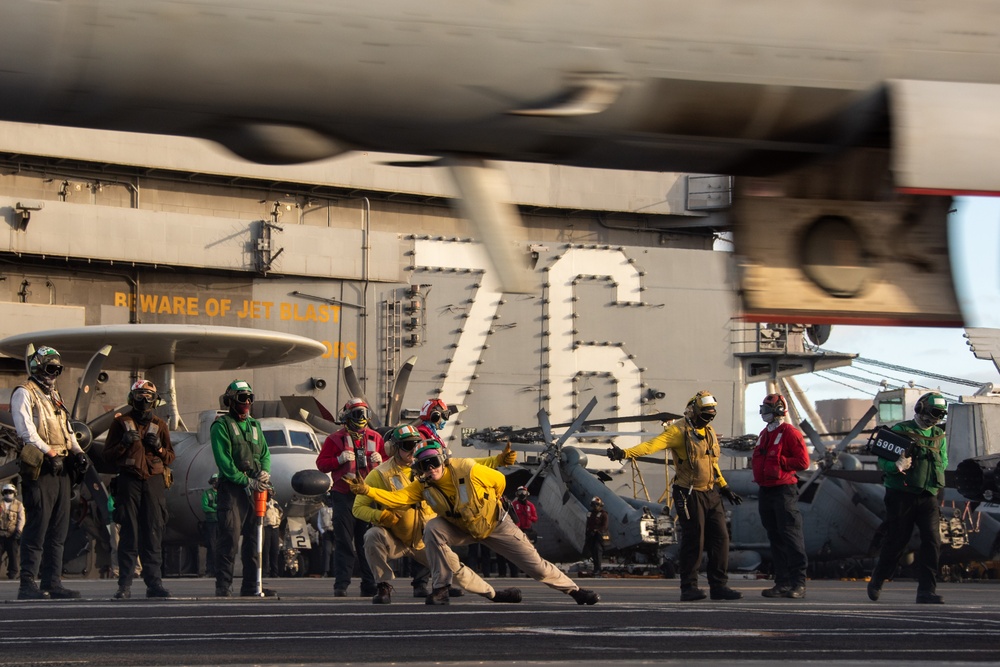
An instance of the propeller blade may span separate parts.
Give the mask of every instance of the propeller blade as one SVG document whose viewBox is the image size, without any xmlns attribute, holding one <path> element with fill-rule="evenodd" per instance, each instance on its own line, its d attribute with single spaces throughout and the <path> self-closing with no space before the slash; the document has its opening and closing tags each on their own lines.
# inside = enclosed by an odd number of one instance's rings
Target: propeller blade
<svg viewBox="0 0 1000 667">
<path fill-rule="evenodd" d="M 85 422 L 90 403 L 93 396 L 93 390 L 96 385 L 98 377 L 101 372 L 104 363 L 112 349 L 110 345 L 105 345 L 91 358 L 82 377 L 70 416 L 70 420 L 74 422 L 78 421 Z"/>
<path fill-rule="evenodd" d="M 353 397 L 362 399 L 370 408 L 371 403 L 365 395 L 352 363 L 349 358 L 345 358 L 343 369 L 345 383 L 349 392 Z M 369 421 L 374 429 L 378 429 L 381 425 L 380 421 L 374 411 L 369 409 Z"/>
<path fill-rule="evenodd" d="M 356 372 L 349 358 L 345 358 L 343 366 L 343 373 L 346 386 L 352 397 L 359 398 L 368 402 L 364 394 L 364 391 L 357 376 Z"/>
<path fill-rule="evenodd" d="M 297 418 L 310 426 L 315 430 L 326 435 L 328 435 L 338 430 L 338 425 L 334 423 L 323 419 L 310 413 L 300 408 L 297 412 Z"/>
<path fill-rule="evenodd" d="M 120 414 L 129 409 L 129 405 L 122 405 L 104 413 L 86 424 L 94 438 L 96 438 L 103 434 L 108 430 L 116 415 Z"/>
<path fill-rule="evenodd" d="M 18 458 L 0 465 L 0 481 L 8 479 L 20 473 L 20 467 Z"/>
<path fill-rule="evenodd" d="M 659 412 L 654 414 L 618 417 L 612 417 L 586 421 L 584 425 L 586 426 L 608 424 L 613 424 L 634 422 L 657 421 L 671 421 L 681 418 L 682 415 L 666 412 Z M 573 423 L 563 423 L 553 425 L 554 429 L 569 426 Z"/>
<path fill-rule="evenodd" d="M 402 366 L 398 371 L 392 387 L 390 402 L 387 411 L 386 426 L 393 426 L 399 424 L 402 405 L 402 401 L 410 375 L 416 363 L 417 357 L 413 356 L 406 360 Z"/>
<path fill-rule="evenodd" d="M 108 509 L 108 502 L 109 494 L 101 478 L 93 459 L 80 486 L 86 486 L 95 505 L 95 510 L 99 516 L 98 525 L 98 530 L 106 530 L 111 521 Z"/>
</svg>

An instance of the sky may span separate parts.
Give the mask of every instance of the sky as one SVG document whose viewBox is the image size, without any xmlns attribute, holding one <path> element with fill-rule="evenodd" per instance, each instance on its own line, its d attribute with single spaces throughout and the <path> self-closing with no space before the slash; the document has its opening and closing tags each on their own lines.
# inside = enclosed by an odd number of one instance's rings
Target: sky
<svg viewBox="0 0 1000 667">
<path fill-rule="evenodd" d="M 1000 384 L 1000 375 L 992 362 L 977 359 L 967 345 L 961 328 L 890 327 L 869 327 L 836 325 L 823 348 L 832 351 L 854 353 L 866 358 L 954 377 Z M 961 307 L 968 326 L 1000 328 L 1000 198 L 967 197 L 956 200 L 957 211 L 948 218 L 952 268 Z M 872 385 L 854 382 L 838 376 L 807 374 L 796 378 L 812 401 L 835 398 L 872 398 L 878 388 Z M 885 379 L 895 387 L 911 379 L 923 385 L 955 394 L 971 394 L 975 389 L 942 383 L 899 371 L 882 371 L 870 366 L 861 366 L 877 373 L 886 373 Z M 754 433 L 761 424 L 757 408 L 763 396 L 763 384 L 750 385 L 746 397 L 746 428 Z M 853 369 L 841 369 L 859 375 L 876 377 Z"/>
</svg>

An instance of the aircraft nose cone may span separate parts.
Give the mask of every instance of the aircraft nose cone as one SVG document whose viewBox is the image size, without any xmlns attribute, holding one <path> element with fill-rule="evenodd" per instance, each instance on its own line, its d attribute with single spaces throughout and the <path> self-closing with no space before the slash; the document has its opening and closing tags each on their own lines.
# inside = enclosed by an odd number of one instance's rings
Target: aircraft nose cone
<svg viewBox="0 0 1000 667">
<path fill-rule="evenodd" d="M 296 493 L 305 496 L 318 496 L 327 493 L 332 486 L 332 482 L 329 475 L 318 470 L 314 469 L 312 470 L 301 470 L 293 474 L 291 481 L 292 487 Z"/>
</svg>

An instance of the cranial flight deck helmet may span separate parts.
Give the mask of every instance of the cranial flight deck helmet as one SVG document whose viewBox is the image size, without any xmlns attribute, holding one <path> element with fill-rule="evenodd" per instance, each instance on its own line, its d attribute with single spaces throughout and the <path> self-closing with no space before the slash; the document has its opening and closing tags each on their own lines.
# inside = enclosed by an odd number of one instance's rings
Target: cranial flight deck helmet
<svg viewBox="0 0 1000 667">
<path fill-rule="evenodd" d="M 701 390 L 690 399 L 685 409 L 685 415 L 696 428 L 702 428 L 708 425 L 716 416 L 717 401 L 711 393 L 706 390 Z"/>
<path fill-rule="evenodd" d="M 158 398 L 156 386 L 148 380 L 139 379 L 133 384 L 127 398 L 127 404 L 140 412 L 144 412 L 152 409 L 156 404 Z"/>
<path fill-rule="evenodd" d="M 415 453 L 413 466 L 421 473 L 425 473 L 434 468 L 440 467 L 444 465 L 448 457 L 445 451 L 438 442 L 428 442 L 418 448 Z"/>
<path fill-rule="evenodd" d="M 780 394 L 768 394 L 763 400 L 758 413 L 762 416 L 772 415 L 776 417 L 784 416 L 787 412 L 787 403 L 784 397 Z"/>
<path fill-rule="evenodd" d="M 411 425 L 407 424 L 393 428 L 386 434 L 384 444 L 387 454 L 391 456 L 396 454 L 398 450 L 407 451 L 414 451 L 424 440 L 417 428 Z"/>
<path fill-rule="evenodd" d="M 947 403 L 944 397 L 940 394 L 936 392 L 930 392 L 921 396 L 916 403 L 914 410 L 916 419 L 925 429 L 943 422 L 947 415 Z"/>
<path fill-rule="evenodd" d="M 420 412 L 420 419 L 428 422 L 435 423 L 447 421 L 449 414 L 448 405 L 439 399 L 429 399 L 424 404 Z"/>
<path fill-rule="evenodd" d="M 245 418 L 249 415 L 251 407 L 254 401 L 254 395 L 251 387 L 248 382 L 241 380 L 233 380 L 228 386 L 223 396 L 223 404 L 236 416 L 241 420 Z"/>
<path fill-rule="evenodd" d="M 42 384 L 51 388 L 56 378 L 62 373 L 63 367 L 59 352 L 52 347 L 42 346 L 27 356 L 28 373 Z"/>
<path fill-rule="evenodd" d="M 339 421 L 347 426 L 348 430 L 356 432 L 362 431 L 368 426 L 369 420 L 370 409 L 368 405 L 363 399 L 357 398 L 351 398 L 345 404 L 341 412 Z"/>
<path fill-rule="evenodd" d="M 518 500 L 524 500 L 528 498 L 529 492 L 526 486 L 521 486 L 517 487 L 515 495 Z"/>
</svg>

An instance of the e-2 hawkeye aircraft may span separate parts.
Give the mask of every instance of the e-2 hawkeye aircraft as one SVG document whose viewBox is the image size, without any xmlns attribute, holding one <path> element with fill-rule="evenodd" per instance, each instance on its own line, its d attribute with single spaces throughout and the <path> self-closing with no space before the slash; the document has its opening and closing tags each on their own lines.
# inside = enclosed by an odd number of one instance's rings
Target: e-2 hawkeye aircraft
<svg viewBox="0 0 1000 667">
<path fill-rule="evenodd" d="M 1000 192 L 1000 48 L 988 27 L 1000 23 L 1000 7 L 990 1 L 865 3 L 858 0 L 702 0 L 507 2 L 296 0 L 276 4 L 262 0 L 77 0 L 73 2 L 21 2 L 6 8 L 0 55 L 0 96 L 5 99 L 0 120 L 206 138 L 254 162 L 288 165 L 360 150 L 430 156 L 450 170 L 465 214 L 477 227 L 507 291 L 528 291 L 509 233 L 518 228 L 519 215 L 507 202 L 505 175 L 491 161 L 506 160 L 572 166 L 747 176 L 737 181 L 731 216 L 742 261 L 744 303 L 749 313 L 769 321 L 869 321 L 946 325 L 961 322 L 950 279 L 945 228 L 952 194 Z M 833 243 L 842 250 L 832 262 L 827 251 Z"/>
<path fill-rule="evenodd" d="M 73 424 L 94 465 L 87 483 L 95 499 L 106 499 L 107 493 L 97 473 L 115 474 L 103 461 L 101 436 L 109 426 L 115 413 L 128 409 L 124 405 L 87 422 L 87 411 L 99 373 L 107 371 L 141 372 L 158 387 L 162 401 L 156 411 L 171 425 L 171 440 L 177 457 L 172 466 L 174 485 L 166 492 L 169 518 L 164 537 L 164 544 L 200 544 L 201 498 L 212 474 L 217 471 L 210 443 L 209 430 L 220 410 L 201 411 L 196 428 L 189 430 L 180 417 L 174 382 L 174 373 L 202 371 L 229 371 L 236 375 L 253 368 L 303 362 L 325 353 L 323 344 L 300 336 L 256 329 L 217 326 L 128 324 L 41 331 L 18 335 L 0 341 L 0 351 L 10 356 L 21 356 L 28 344 L 47 344 L 58 350 L 65 366 L 86 368 L 80 393 L 72 409 Z M 290 519 L 301 523 L 318 509 L 321 496 L 328 491 L 331 479 L 314 467 L 320 444 L 312 428 L 300 420 L 264 417 L 260 421 L 271 452 L 271 477 L 275 496 Z M 297 546 L 308 547 L 308 535 L 302 529 Z M 17 473 L 16 463 L 3 466 L 7 477 Z M 107 525 L 106 503 L 95 502 Z"/>
</svg>

